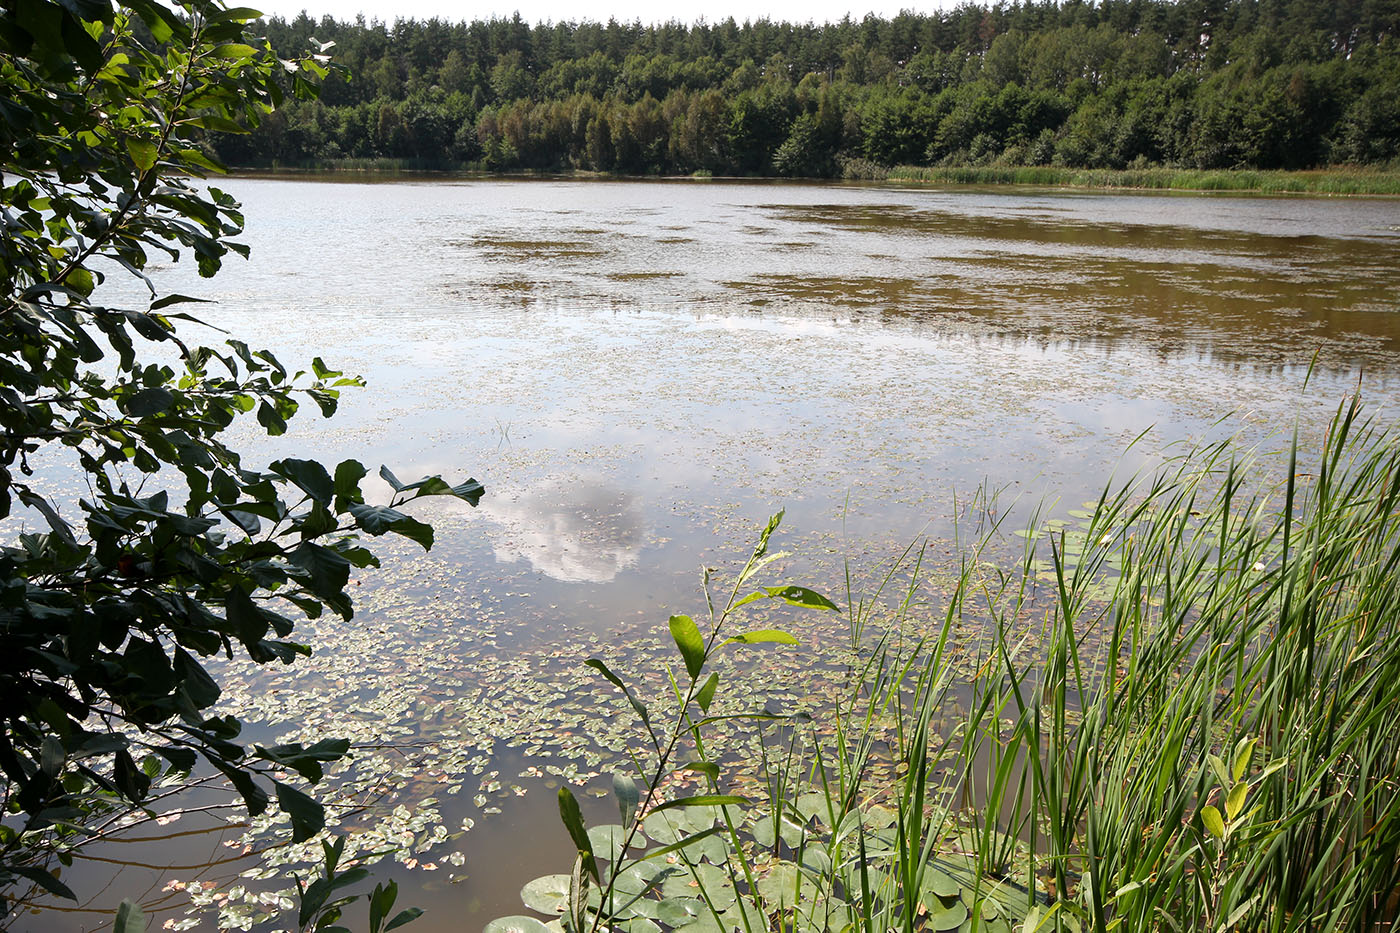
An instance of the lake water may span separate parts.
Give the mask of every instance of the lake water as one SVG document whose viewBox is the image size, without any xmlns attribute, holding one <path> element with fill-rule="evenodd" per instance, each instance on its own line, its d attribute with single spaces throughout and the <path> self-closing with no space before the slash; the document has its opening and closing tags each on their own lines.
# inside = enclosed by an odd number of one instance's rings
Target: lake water
<svg viewBox="0 0 1400 933">
<path fill-rule="evenodd" d="M 698 568 L 733 569 L 767 516 L 784 507 L 785 577 L 844 596 L 843 560 L 865 584 L 910 542 L 927 536 L 931 569 L 954 559 L 953 524 L 1049 503 L 1051 515 L 1091 499 L 1111 477 L 1149 468 L 1194 443 L 1235 435 L 1266 450 L 1317 439 L 1342 395 L 1357 390 L 1393 421 L 1400 396 L 1400 200 L 1327 200 L 708 182 L 441 181 L 370 183 L 235 179 L 224 186 L 244 203 L 253 257 L 204 282 L 182 264 L 152 270 L 163 290 L 219 299 L 196 310 L 207 321 L 294 364 L 316 356 L 367 379 L 329 423 L 311 416 L 275 443 L 246 428 L 244 446 L 256 460 L 290 453 L 388 464 L 400 477 L 473 475 L 489 490 L 478 509 L 438 508 L 433 552 L 386 545 L 384 570 L 363 576 L 355 621 L 306 625 L 317 656 L 288 670 L 223 669 L 231 709 L 252 722 L 253 740 L 346 733 L 366 746 L 335 784 L 341 824 L 364 850 L 395 845 L 402 904 L 429 908 L 414 931 L 476 930 L 491 917 L 522 912 L 517 893 L 525 880 L 572 864 L 551 788 L 566 780 L 585 798 L 589 819 L 607 821 L 609 772 L 635 733 L 607 686 L 579 663 L 591 653 L 651 667 L 669 614 L 702 611 Z M 270 834 L 224 823 L 219 812 L 135 827 L 63 876 L 95 899 L 81 911 L 21 917 L 17 929 L 92 929 L 122 896 L 142 898 L 161 923 L 214 925 L 209 914 L 186 916 L 191 890 L 226 907 L 225 922 L 255 913 L 273 866 L 302 853 L 258 850 Z M 799 656 L 768 652 L 735 672 L 735 692 L 749 675 L 757 705 L 816 706 L 840 662 L 826 655 L 845 622 L 784 619 L 805 644 Z M 107 298 L 137 300 L 118 283 Z"/>
</svg>

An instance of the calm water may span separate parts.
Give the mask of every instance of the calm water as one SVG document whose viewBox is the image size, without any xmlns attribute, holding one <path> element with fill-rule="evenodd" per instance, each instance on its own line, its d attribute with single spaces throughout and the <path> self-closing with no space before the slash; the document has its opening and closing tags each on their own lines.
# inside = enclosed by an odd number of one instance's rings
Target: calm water
<svg viewBox="0 0 1400 933">
<path fill-rule="evenodd" d="M 290 671 L 224 670 L 231 709 L 254 722 L 253 739 L 346 733 L 369 745 L 340 781 L 347 806 L 375 802 L 368 816 L 344 811 L 343 827 L 380 845 L 398 845 L 402 902 L 430 909 L 413 930 L 474 930 L 493 916 L 520 912 L 519 885 L 571 862 L 549 788 L 570 780 L 604 822 L 609 756 L 633 740 L 624 715 L 599 724 L 590 711 L 609 698 L 577 664 L 593 650 L 643 658 L 670 612 L 699 612 L 698 567 L 731 567 L 766 516 L 785 506 L 790 576 L 836 595 L 843 555 L 864 579 L 920 534 L 930 535 L 933 561 L 949 559 L 956 505 L 980 487 L 996 491 L 999 511 L 1051 497 L 1064 510 L 1094 495 L 1111 476 L 1148 467 L 1192 442 L 1239 434 L 1246 443 L 1281 447 L 1297 422 L 1303 439 L 1315 438 L 1342 395 L 1357 388 L 1392 418 L 1400 393 L 1400 201 L 1268 199 L 723 183 L 491 181 L 355 184 L 239 179 L 225 185 L 245 204 L 253 257 L 204 282 L 180 265 L 154 271 L 164 290 L 219 298 L 198 314 L 293 364 L 315 355 L 369 380 L 329 423 L 311 419 L 274 444 L 248 431 L 246 447 L 261 459 L 292 452 L 389 464 L 401 478 L 434 472 L 479 478 L 489 490 L 479 509 L 432 512 L 440 541 L 428 556 L 389 546 L 383 572 L 363 577 L 355 622 L 307 626 L 318 656 Z M 134 895 L 178 926 L 196 884 L 233 903 L 260 886 L 259 834 L 192 814 L 166 826 L 147 825 L 98 850 L 64 879 L 94 893 L 93 912 Z M 769 696 L 799 706 L 814 692 L 799 661 L 774 660 L 762 678 Z M 18 929 L 95 929 L 103 918 L 87 911 L 21 919 Z M 835 636 L 813 627 L 810 643 Z"/>
</svg>

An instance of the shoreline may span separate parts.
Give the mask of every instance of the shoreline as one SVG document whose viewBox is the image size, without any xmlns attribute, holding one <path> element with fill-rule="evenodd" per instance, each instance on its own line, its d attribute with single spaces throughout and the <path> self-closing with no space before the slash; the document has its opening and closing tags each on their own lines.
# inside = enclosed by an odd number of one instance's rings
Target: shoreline
<svg viewBox="0 0 1400 933">
<path fill-rule="evenodd" d="M 276 166 L 230 167 L 229 177 L 263 178 L 320 176 L 346 180 L 387 181 L 402 178 L 467 178 L 505 180 L 558 179 L 609 181 L 667 181 L 777 183 L 882 183 L 960 187 L 1044 187 L 1083 190 L 1166 191 L 1201 194 L 1227 193 L 1327 197 L 1400 197 L 1400 171 L 1360 169 L 1322 169 L 1295 171 L 1238 169 L 1210 170 L 1160 168 L 1132 169 L 1077 169 L 1042 166 L 1016 167 L 971 166 L 949 167 L 896 166 L 878 175 L 845 178 L 697 175 L 629 175 L 578 170 L 564 171 L 491 172 L 482 170 L 392 164 L 392 160 L 374 160 L 364 165 Z"/>
</svg>

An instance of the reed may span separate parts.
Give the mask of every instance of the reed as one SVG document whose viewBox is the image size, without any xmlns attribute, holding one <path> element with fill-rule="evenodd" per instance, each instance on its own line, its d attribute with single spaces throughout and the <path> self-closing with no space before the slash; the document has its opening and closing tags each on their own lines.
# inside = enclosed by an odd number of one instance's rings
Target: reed
<svg viewBox="0 0 1400 933">
<path fill-rule="evenodd" d="M 1139 169 L 1080 169 L 1046 166 L 899 166 L 889 170 L 887 180 L 895 182 L 953 185 L 1016 185 L 1121 189 L 1254 192 L 1268 194 L 1361 195 L 1400 195 L 1400 171 L 1343 167 L 1307 171 L 1203 170 L 1158 167 Z"/>
<path fill-rule="evenodd" d="M 1279 478 L 1228 441 L 1195 450 L 1159 472 L 1109 486 L 1077 522 L 1035 517 L 1019 559 L 993 561 L 999 525 L 967 545 L 951 584 L 921 595 L 920 551 L 911 547 L 875 585 L 886 600 L 847 593 L 853 640 L 872 633 L 827 723 L 777 722 L 754 768 L 768 794 L 761 802 L 725 793 L 720 770 L 737 766 L 706 733 L 719 722 L 710 707 L 715 679 L 704 670 L 723 643 L 780 637 L 778 632 L 722 637 L 744 605 L 769 598 L 832 611 L 830 602 L 798 586 L 763 588 L 741 597 L 761 565 L 774 520 L 703 637 L 684 616 L 670 623 L 686 668 L 677 680 L 669 738 L 646 726 L 657 760 L 618 785 L 623 824 L 600 835 L 566 812 L 581 857 L 571 885 L 559 875 L 541 909 L 568 913 L 562 924 L 575 930 L 802 931 L 990 931 L 1392 931 L 1400 904 L 1400 435 L 1350 399 L 1339 407 L 1320 450 L 1302 451 L 1295 436 Z M 709 790 L 688 800 L 661 801 L 657 789 L 683 736 L 695 755 L 683 768 L 707 774 Z M 623 833 L 646 851 L 590 845 Z M 510 918 L 495 929 L 541 933 L 529 918 Z M 600 891 L 589 902 L 586 866 Z"/>
</svg>

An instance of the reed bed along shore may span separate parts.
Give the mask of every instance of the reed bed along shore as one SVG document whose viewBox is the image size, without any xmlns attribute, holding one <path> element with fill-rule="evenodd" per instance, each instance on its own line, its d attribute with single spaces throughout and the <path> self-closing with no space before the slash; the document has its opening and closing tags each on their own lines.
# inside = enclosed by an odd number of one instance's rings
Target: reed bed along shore
<svg viewBox="0 0 1400 933">
<path fill-rule="evenodd" d="M 681 654 L 665 719 L 627 692 L 646 727 L 634 774 L 616 780 L 622 824 L 585 829 L 574 808 L 562 807 L 580 855 L 574 874 L 538 878 L 521 893 L 526 905 L 556 919 L 505 917 L 487 932 L 602 929 L 862 933 L 1093 931 L 1392 931 L 1400 913 L 1400 434 L 1351 399 L 1340 407 L 1320 450 L 1293 449 L 1274 476 L 1228 442 L 1196 450 L 1158 473 L 1108 487 L 1095 504 L 1028 527 L 1022 560 L 994 559 L 985 535 L 969 545 L 951 582 L 925 593 L 918 550 L 905 552 L 875 594 L 846 598 L 853 661 L 850 691 L 817 721 L 773 719 L 760 761 L 726 756 L 711 664 L 733 641 L 782 640 L 780 631 L 742 634 L 747 604 L 776 597 L 814 608 L 835 608 L 802 587 L 752 589 L 774 521 L 725 601 L 713 602 L 705 624 L 674 616 L 670 626 Z M 669 773 L 704 774 L 709 791 L 678 801 L 660 790 Z M 734 795 L 735 775 L 762 792 Z M 630 674 L 605 672 L 622 689 Z"/>
<path fill-rule="evenodd" d="M 1400 171 L 1353 168 L 1335 168 L 1306 171 L 1208 170 L 1162 168 L 1126 169 L 1080 169 L 1043 166 L 978 166 L 944 167 L 899 166 L 889 170 L 886 179 L 891 182 L 954 185 L 1017 185 L 1122 189 L 1255 192 L 1267 194 L 1357 195 L 1400 195 Z"/>
</svg>

